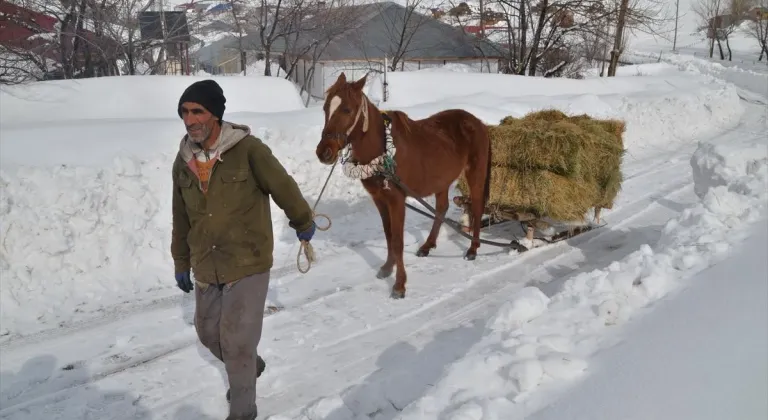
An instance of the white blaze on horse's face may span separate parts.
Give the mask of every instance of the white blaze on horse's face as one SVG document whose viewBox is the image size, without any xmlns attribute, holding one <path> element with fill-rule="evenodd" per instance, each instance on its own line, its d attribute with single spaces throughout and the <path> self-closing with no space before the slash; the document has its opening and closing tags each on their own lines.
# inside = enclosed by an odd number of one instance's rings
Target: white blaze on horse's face
<svg viewBox="0 0 768 420">
<path fill-rule="evenodd" d="M 331 100 L 329 104 L 328 120 L 330 121 L 331 117 L 341 104 L 342 102 L 341 98 L 338 96 L 334 96 Z"/>
</svg>

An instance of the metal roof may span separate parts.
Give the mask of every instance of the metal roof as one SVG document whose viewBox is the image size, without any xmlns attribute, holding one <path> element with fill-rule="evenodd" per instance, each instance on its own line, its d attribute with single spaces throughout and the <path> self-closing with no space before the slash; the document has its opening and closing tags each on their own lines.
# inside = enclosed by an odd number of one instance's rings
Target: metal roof
<svg viewBox="0 0 768 420">
<path fill-rule="evenodd" d="M 383 60 L 384 56 L 391 57 L 400 50 L 404 50 L 403 59 L 429 59 L 496 58 L 501 56 L 502 46 L 466 33 L 461 29 L 415 11 L 411 12 L 406 7 L 390 1 L 329 9 L 325 12 L 320 8 L 315 16 L 304 20 L 297 39 L 295 35 L 273 39 L 271 53 L 289 53 L 308 56 L 313 42 L 324 45 L 324 40 L 332 39 L 319 56 L 318 61 L 367 60 Z M 200 49 L 196 54 L 201 61 L 208 61 L 226 49 L 238 50 L 238 38 L 228 37 Z M 263 51 L 259 31 L 253 30 L 243 38 L 243 49 L 250 51 Z M 406 24 L 406 37 L 410 39 L 405 48 L 399 48 L 401 41 L 400 33 Z"/>
<path fill-rule="evenodd" d="M 155 40 L 164 40 L 170 42 L 190 42 L 191 40 L 185 11 L 144 11 L 139 14 L 139 22 L 141 37 L 144 40 L 150 39 Z M 166 35 L 164 38 L 162 31 L 162 23 L 164 19 Z"/>
<path fill-rule="evenodd" d="M 409 11 L 406 7 L 394 2 L 389 1 L 360 6 L 368 9 L 367 18 L 356 27 L 349 30 L 333 40 L 319 57 L 319 61 L 334 60 L 355 60 L 382 59 L 386 56 L 391 57 L 399 51 L 404 59 L 430 59 L 499 57 L 499 47 L 468 34 L 461 29 L 415 11 Z"/>
</svg>

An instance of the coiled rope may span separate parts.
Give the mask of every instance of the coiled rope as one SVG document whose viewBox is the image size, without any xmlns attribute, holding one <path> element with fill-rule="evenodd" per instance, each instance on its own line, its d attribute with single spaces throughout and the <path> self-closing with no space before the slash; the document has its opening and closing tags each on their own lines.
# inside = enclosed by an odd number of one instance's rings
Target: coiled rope
<svg viewBox="0 0 768 420">
<path fill-rule="evenodd" d="M 312 244 L 308 241 L 300 240 L 301 244 L 297 256 L 296 264 L 299 271 L 304 274 L 310 270 L 312 263 L 316 261 L 315 253 Z M 338 159 L 333 165 L 323 186 L 320 193 L 317 198 L 312 209 L 313 214 L 312 216 L 313 220 L 318 217 L 325 218 L 328 222 L 327 226 L 316 225 L 316 230 L 325 231 L 329 230 L 332 224 L 330 217 L 328 215 L 321 213 L 315 213 L 315 210 L 320 201 L 325 190 L 329 182 L 335 168 L 338 162 Z M 308 262 L 305 270 L 301 265 L 301 256 L 303 252 Z"/>
</svg>

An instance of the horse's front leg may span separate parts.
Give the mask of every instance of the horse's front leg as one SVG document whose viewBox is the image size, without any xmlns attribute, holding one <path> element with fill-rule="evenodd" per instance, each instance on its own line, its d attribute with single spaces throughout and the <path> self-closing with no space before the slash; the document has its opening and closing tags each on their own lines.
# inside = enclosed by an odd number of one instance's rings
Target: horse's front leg
<svg viewBox="0 0 768 420">
<path fill-rule="evenodd" d="M 394 257 L 397 269 L 395 284 L 393 286 L 391 297 L 396 299 L 405 298 L 406 285 L 407 276 L 405 270 L 403 257 L 404 243 L 405 202 L 405 196 L 401 194 L 393 194 L 387 198 L 388 210 L 390 217 L 391 241 L 392 253 Z"/>
<path fill-rule="evenodd" d="M 386 201 L 378 195 L 374 195 L 373 200 L 379 212 L 381 218 L 387 246 L 387 257 L 385 263 L 380 268 L 377 274 L 377 278 L 381 279 L 391 276 L 395 262 L 392 250 L 392 236 L 390 216 L 389 210 Z"/>
</svg>

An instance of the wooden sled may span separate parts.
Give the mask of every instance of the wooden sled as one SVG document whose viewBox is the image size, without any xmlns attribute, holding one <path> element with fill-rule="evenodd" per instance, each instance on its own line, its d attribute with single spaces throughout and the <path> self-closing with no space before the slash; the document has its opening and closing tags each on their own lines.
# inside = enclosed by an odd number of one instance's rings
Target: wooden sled
<svg viewBox="0 0 768 420">
<path fill-rule="evenodd" d="M 529 250 L 563 241 L 604 226 L 600 224 L 600 217 L 601 207 L 594 209 L 595 223 L 587 222 L 561 222 L 539 217 L 533 214 L 506 210 L 497 208 L 486 208 L 483 213 L 489 216 L 483 219 L 481 226 L 484 228 L 503 223 L 513 221 L 520 222 L 526 237 L 519 239 L 513 239 L 511 247 L 519 252 L 524 252 Z M 454 196 L 453 203 L 462 209 L 461 226 L 462 231 L 471 234 L 470 201 L 467 196 Z"/>
</svg>

